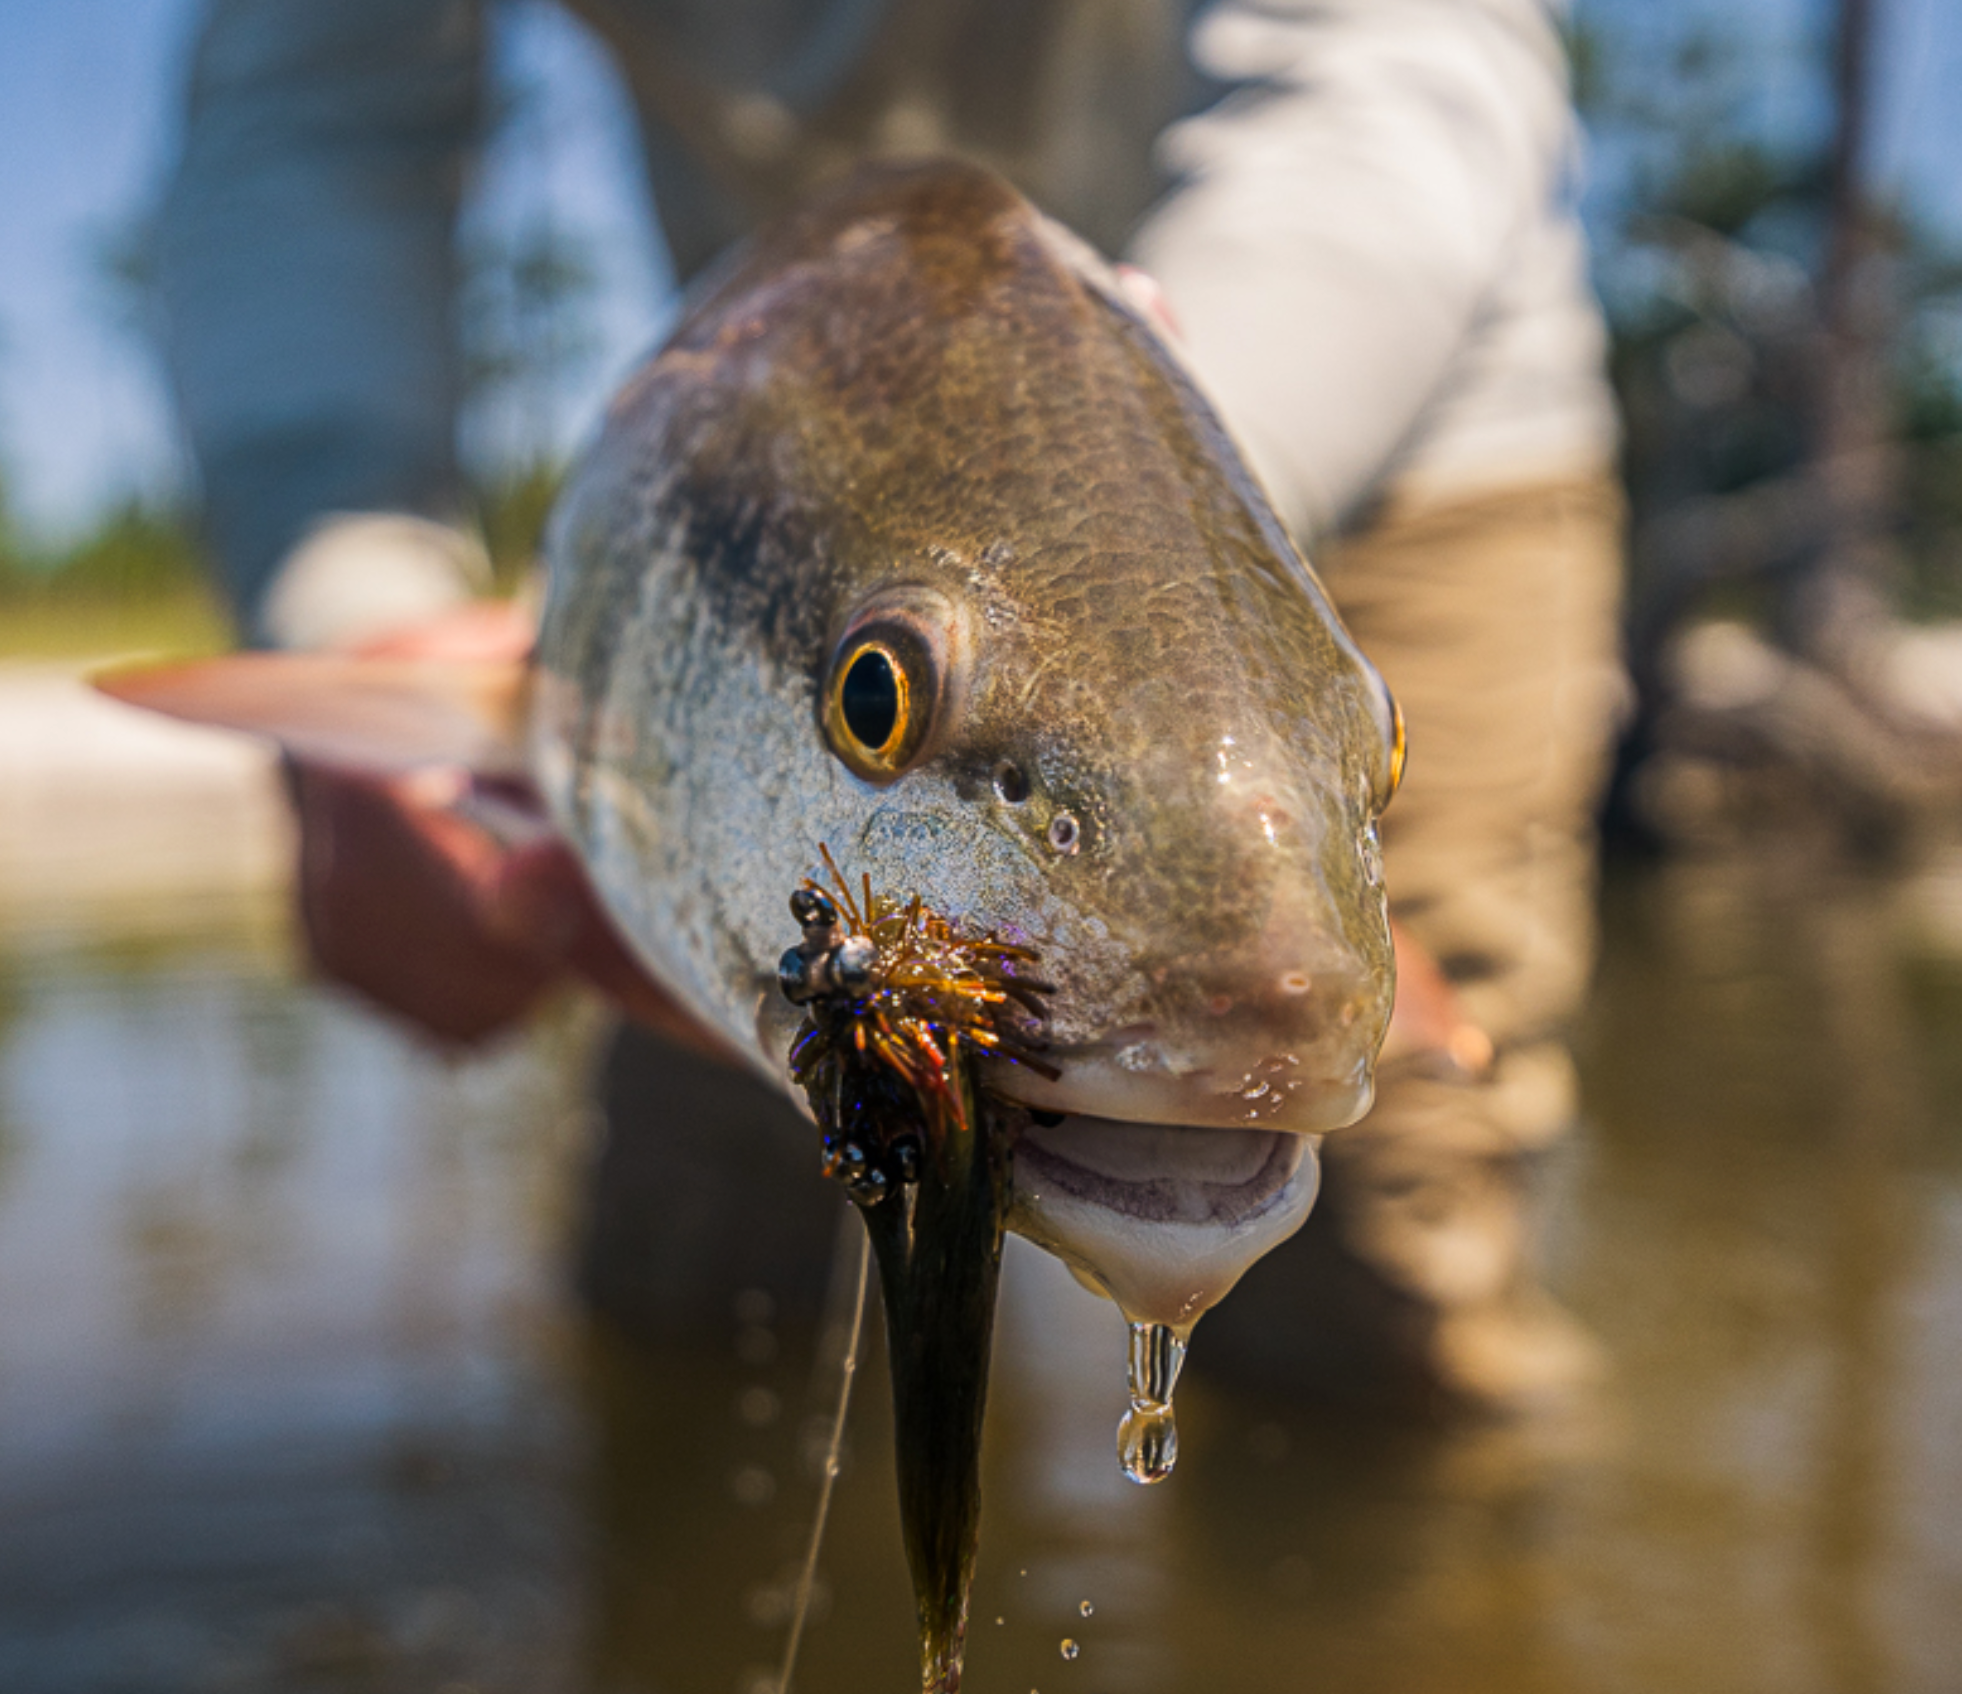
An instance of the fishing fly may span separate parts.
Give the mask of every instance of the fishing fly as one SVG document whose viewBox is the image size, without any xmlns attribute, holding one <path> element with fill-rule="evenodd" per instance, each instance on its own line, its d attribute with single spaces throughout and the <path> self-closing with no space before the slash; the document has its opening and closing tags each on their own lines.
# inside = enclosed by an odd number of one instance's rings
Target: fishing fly
<svg viewBox="0 0 1962 1694">
<path fill-rule="evenodd" d="M 901 1513 L 919 1624 L 923 1685 L 928 1694 L 953 1694 L 960 1687 L 973 1560 L 978 1541 L 980 1448 L 1014 1137 L 1026 1114 L 978 1091 L 972 1061 L 985 1053 L 1028 1067 L 1053 1080 L 1060 1073 L 1044 1058 L 1040 1027 L 1051 986 L 1031 974 L 1038 958 L 1028 947 L 975 934 L 923 904 L 875 894 L 868 876 L 855 894 L 826 847 L 820 849 L 831 882 L 807 879 L 789 899 L 803 937 L 779 961 L 780 986 L 807 1015 L 792 1041 L 789 1072 L 804 1091 L 823 1134 L 824 1173 L 840 1181 L 860 1209 L 879 1270 L 891 1368 Z"/>
</svg>

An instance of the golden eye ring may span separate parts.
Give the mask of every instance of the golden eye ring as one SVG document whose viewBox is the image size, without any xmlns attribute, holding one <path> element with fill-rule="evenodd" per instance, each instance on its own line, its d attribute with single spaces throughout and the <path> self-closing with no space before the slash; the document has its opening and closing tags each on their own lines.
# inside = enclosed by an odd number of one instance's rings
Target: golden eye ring
<svg viewBox="0 0 1962 1694">
<path fill-rule="evenodd" d="M 908 630 L 883 622 L 879 627 L 852 632 L 838 646 L 824 689 L 823 730 L 834 753 L 860 778 L 878 784 L 890 783 L 916 763 L 923 752 L 933 720 L 938 714 L 939 678 L 932 652 Z"/>
<path fill-rule="evenodd" d="M 820 729 L 833 754 L 860 779 L 881 786 L 895 781 L 929 757 L 946 740 L 961 711 L 966 645 L 959 612 L 945 596 L 922 585 L 904 585 L 877 595 L 859 607 L 833 645 L 818 690 Z"/>
<path fill-rule="evenodd" d="M 840 740 L 859 761 L 886 771 L 893 768 L 906 743 L 913 713 L 912 686 L 904 659 L 882 640 L 868 639 L 850 643 L 834 670 L 829 711 Z"/>
</svg>

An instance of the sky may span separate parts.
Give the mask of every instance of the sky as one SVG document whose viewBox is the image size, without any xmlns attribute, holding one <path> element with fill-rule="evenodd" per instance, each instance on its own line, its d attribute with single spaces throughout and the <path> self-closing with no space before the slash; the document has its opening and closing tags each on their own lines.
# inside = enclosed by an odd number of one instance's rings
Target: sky
<svg viewBox="0 0 1962 1694">
<path fill-rule="evenodd" d="M 154 204 L 175 153 L 178 101 L 201 0 L 9 0 L 0 6 L 0 460 L 16 511 L 30 530 L 52 540 L 76 531 L 106 504 L 134 494 L 169 495 L 188 475 L 161 379 L 139 337 L 118 319 L 114 292 L 101 280 L 101 251 Z M 529 117 L 485 162 L 472 215 L 482 228 L 516 230 L 543 216 L 584 238 L 600 262 L 600 347 L 578 391 L 566 394 L 559 426 L 569 446 L 613 386 L 657 336 L 673 305 L 664 262 L 647 211 L 626 99 L 597 45 L 547 0 L 520 0 L 497 37 L 500 74 L 535 91 Z M 1962 8 L 1955 0 L 1878 0 L 1885 20 L 1879 81 L 1878 173 L 1936 224 L 1962 239 Z M 1686 16 L 1724 12 L 1763 52 L 1765 120 L 1771 127 L 1799 131 L 1822 120 L 1815 85 L 1799 70 L 1824 13 L 1815 0 L 1580 0 L 1579 13 L 1638 43 L 1679 27 Z M 1601 176 L 1612 184 L 1613 157 L 1603 158 Z"/>
<path fill-rule="evenodd" d="M 202 0 L 0 0 L 0 462 L 17 515 L 28 531 L 53 540 L 76 531 L 107 504 L 134 494 L 168 496 L 189 475 L 161 375 L 141 337 L 120 319 L 115 291 L 101 279 L 101 253 L 117 233 L 135 227 L 156 203 L 176 155 L 181 94 Z M 514 232 L 543 216 L 586 240 L 599 265 L 599 351 L 562 406 L 561 432 L 569 446 L 670 318 L 673 292 L 648 207 L 628 102 L 601 49 L 581 27 L 544 0 L 523 0 L 504 11 L 495 49 L 501 79 L 530 93 L 524 116 L 482 162 L 469 216 L 479 230 Z"/>
</svg>

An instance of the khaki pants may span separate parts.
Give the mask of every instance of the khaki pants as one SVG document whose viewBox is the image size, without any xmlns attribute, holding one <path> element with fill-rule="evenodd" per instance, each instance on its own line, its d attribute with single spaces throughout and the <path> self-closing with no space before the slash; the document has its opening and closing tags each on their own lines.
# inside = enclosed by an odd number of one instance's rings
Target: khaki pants
<svg viewBox="0 0 1962 1694">
<path fill-rule="evenodd" d="M 1381 669 L 1405 711 L 1410 747 L 1406 783 L 1383 820 L 1388 884 L 1397 919 L 1436 956 L 1470 1016 L 1492 1036 L 1498 1057 L 1488 1080 L 1456 1085 L 1413 1074 L 1384 1077 L 1374 1112 L 1324 1144 L 1324 1193 L 1302 1234 L 1261 1264 L 1202 1327 L 1198 1351 L 1223 1366 L 1325 1394 L 1437 1407 L 1516 1408 L 1574 1385 L 1593 1369 L 1591 1344 L 1538 1287 L 1530 1261 L 1529 1187 L 1534 1159 L 1570 1125 L 1577 1104 L 1573 1066 L 1563 1039 L 1589 980 L 1594 944 L 1594 816 L 1623 688 L 1618 652 L 1622 503 L 1607 475 L 1420 507 L 1392 505 L 1366 532 L 1323 551 L 1316 564 L 1359 642 Z"/>
</svg>

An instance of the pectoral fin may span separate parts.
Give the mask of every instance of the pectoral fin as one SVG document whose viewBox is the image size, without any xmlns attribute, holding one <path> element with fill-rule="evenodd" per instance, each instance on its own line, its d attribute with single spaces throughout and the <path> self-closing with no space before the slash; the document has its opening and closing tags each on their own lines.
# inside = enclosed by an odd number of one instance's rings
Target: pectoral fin
<svg viewBox="0 0 1962 1694">
<path fill-rule="evenodd" d="M 438 765 L 462 766 L 481 776 L 524 776 L 524 721 L 529 689 L 528 668 L 517 659 L 423 659 L 316 654 L 246 653 L 199 661 L 115 670 L 93 678 L 95 688 L 116 699 L 182 720 L 261 735 L 300 759 L 377 775 L 394 775 Z"/>
</svg>

